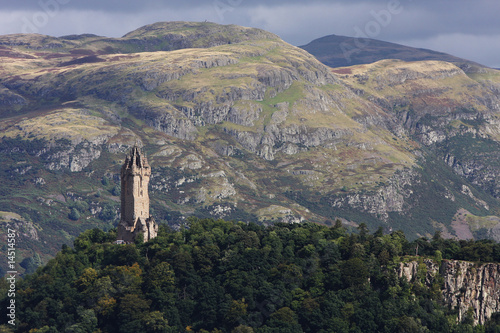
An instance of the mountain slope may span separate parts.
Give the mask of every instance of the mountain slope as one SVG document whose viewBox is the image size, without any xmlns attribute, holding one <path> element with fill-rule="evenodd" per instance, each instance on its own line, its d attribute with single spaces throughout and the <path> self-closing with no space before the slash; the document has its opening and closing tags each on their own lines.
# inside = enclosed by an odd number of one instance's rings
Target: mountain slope
<svg viewBox="0 0 500 333">
<path fill-rule="evenodd" d="M 451 62 L 462 68 L 474 67 L 481 66 L 473 62 L 444 53 L 421 48 L 416 48 L 388 42 L 367 38 L 358 38 L 333 35 L 329 35 L 314 40 L 307 44 L 300 47 L 312 54 L 323 63 L 331 67 L 340 67 L 372 63 L 386 59 L 397 59 L 405 61 L 422 61 L 433 60 Z"/>
<path fill-rule="evenodd" d="M 498 239 L 498 175 L 494 157 L 498 150 L 498 71 L 488 70 L 467 75 L 455 65 L 443 62 L 408 63 L 389 60 L 371 65 L 334 69 L 328 68 L 302 49 L 291 46 L 274 35 L 261 30 L 208 23 L 187 23 L 173 22 L 143 27 L 118 40 L 85 35 L 57 38 L 35 35 L 0 36 L 3 49 L 0 85 L 1 174 L 4 181 L 0 184 L 2 221 L 13 223 L 22 234 L 20 244 L 24 266 L 35 261 L 32 252 L 40 253 L 43 260 L 84 229 L 97 226 L 104 229 L 113 227 L 118 219 L 119 169 L 126 151 L 136 143 L 143 145 L 153 170 L 150 192 L 154 219 L 178 228 L 189 214 L 264 223 L 310 221 L 327 224 L 339 217 L 351 228 L 364 221 L 370 228 L 403 229 L 412 237 L 432 234 L 436 229 L 451 237 L 486 237 Z M 167 51 L 173 39 L 183 39 L 178 48 Z M 106 53 L 115 46 L 135 53 Z M 470 142 L 479 147 L 471 156 L 466 145 Z"/>
<path fill-rule="evenodd" d="M 459 199 L 449 191 L 451 187 L 475 200 L 475 206 L 490 210 L 489 200 L 480 199 L 469 191 L 471 183 L 492 199 L 495 206 L 500 196 L 499 187 L 499 176 L 500 171 L 498 162 L 500 131 L 498 93 L 500 72 L 490 69 L 483 69 L 478 73 L 467 74 L 454 65 L 437 61 L 408 63 L 392 60 L 386 60 L 371 64 L 335 69 L 334 72 L 341 73 L 345 83 L 365 99 L 372 101 L 392 114 L 407 134 L 423 145 L 423 151 L 428 151 L 427 163 L 437 158 L 434 163 L 432 181 L 440 183 L 437 187 L 430 183 L 425 187 L 432 188 L 436 195 L 435 199 L 428 202 L 429 206 L 441 205 L 441 215 L 448 210 L 444 208 L 452 201 L 455 205 Z M 489 224 L 487 220 L 475 219 L 469 211 L 469 227 L 476 231 L 485 228 L 490 231 L 482 230 L 480 234 L 496 238 L 498 233 L 494 217 Z M 464 226 L 465 221 L 456 215 L 451 227 L 457 232 Z M 465 233 L 462 237 L 471 237 L 472 233 Z M 440 179 L 446 172 L 448 180 Z M 493 215 L 499 214 L 496 209 L 492 209 Z M 450 171 L 461 178 L 451 176 Z M 462 183 L 465 178 L 469 183 Z M 434 224 L 439 225 L 437 218 Z"/>
</svg>

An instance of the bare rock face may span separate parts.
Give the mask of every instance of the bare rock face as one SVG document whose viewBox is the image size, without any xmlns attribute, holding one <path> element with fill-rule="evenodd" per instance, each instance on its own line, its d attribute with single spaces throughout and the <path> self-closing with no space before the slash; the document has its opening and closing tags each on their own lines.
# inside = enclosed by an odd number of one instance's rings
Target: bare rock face
<svg viewBox="0 0 500 333">
<path fill-rule="evenodd" d="M 478 158 L 472 154 L 461 158 L 459 158 L 449 153 L 444 156 L 445 163 L 451 167 L 455 173 L 467 179 L 476 185 L 484 189 L 490 193 L 496 198 L 500 198 L 500 175 L 498 172 L 498 167 L 493 163 L 485 163 L 485 161 Z"/>
<path fill-rule="evenodd" d="M 439 266 L 433 260 L 429 259 L 425 259 L 420 263 L 416 261 L 401 263 L 397 271 L 398 277 L 406 277 L 409 282 L 415 282 L 419 278 L 424 279 L 426 285 L 430 285 L 434 280 L 439 270 Z"/>
<path fill-rule="evenodd" d="M 478 324 L 484 324 L 486 320 L 490 318 L 493 313 L 500 311 L 500 265 L 491 263 L 479 265 L 471 262 L 457 261 L 444 261 L 441 268 L 444 280 L 443 295 L 445 301 L 453 307 L 459 308 L 459 320 L 462 320 L 471 308 L 473 312 L 474 322 Z"/>
<path fill-rule="evenodd" d="M 35 226 L 32 222 L 23 220 L 14 219 L 9 223 L 9 228 L 16 229 L 17 233 L 25 237 L 30 240 L 32 240 L 39 241 L 40 239 L 38 233 L 38 232 Z"/>
<path fill-rule="evenodd" d="M 414 169 L 406 169 L 399 172 L 395 173 L 386 186 L 374 192 L 361 194 L 357 193 L 350 194 L 334 198 L 331 203 L 332 207 L 339 208 L 352 207 L 374 215 L 379 215 L 385 222 L 389 217 L 389 212 L 403 212 L 406 203 L 413 193 L 412 186 L 420 181 L 418 175 Z"/>
<path fill-rule="evenodd" d="M 430 286 L 434 281 L 438 274 L 443 278 L 442 293 L 444 302 L 453 308 L 458 309 L 458 320 L 462 321 L 471 309 L 475 324 L 483 324 L 490 318 L 493 313 L 500 311 L 500 264 L 494 263 L 479 264 L 471 262 L 454 260 L 444 260 L 440 266 L 432 260 L 426 259 L 421 263 L 414 261 L 401 263 L 397 270 L 398 277 L 405 277 L 410 282 L 414 282 L 418 279 L 423 279 L 426 286 Z"/>
<path fill-rule="evenodd" d="M 50 149 L 44 157 L 46 161 L 46 165 L 49 170 L 58 170 L 67 169 L 73 172 L 77 172 L 81 171 L 89 165 L 93 161 L 99 158 L 102 151 L 102 147 L 88 142 L 85 142 L 76 146 L 69 146 L 51 151 Z"/>
</svg>

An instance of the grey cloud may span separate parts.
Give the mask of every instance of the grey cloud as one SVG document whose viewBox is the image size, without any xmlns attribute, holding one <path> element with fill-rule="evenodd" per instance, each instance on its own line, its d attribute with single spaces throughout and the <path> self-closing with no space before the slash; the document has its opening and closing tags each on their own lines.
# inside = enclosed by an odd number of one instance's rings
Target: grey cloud
<svg viewBox="0 0 500 333">
<path fill-rule="evenodd" d="M 179 1 L 159 0 L 88 0 L 83 1 L 79 0 L 30 0 L 24 1 L 0 0 L 0 7 L 4 10 L 30 10 L 28 11 L 38 10 L 42 7 L 46 7 L 51 6 L 55 3 L 69 9 L 84 10 L 112 11 L 115 12 L 133 12 L 142 11 L 147 8 L 170 8 L 175 9 L 188 8 L 205 7 L 214 5 L 235 7 L 248 6 L 269 5 L 269 6 L 285 4 L 301 3 L 330 2 L 326 0 L 307 1 L 299 0 L 290 0 L 286 1 L 282 0 L 183 0 Z M 375 0 L 379 2 L 384 0 Z"/>
</svg>

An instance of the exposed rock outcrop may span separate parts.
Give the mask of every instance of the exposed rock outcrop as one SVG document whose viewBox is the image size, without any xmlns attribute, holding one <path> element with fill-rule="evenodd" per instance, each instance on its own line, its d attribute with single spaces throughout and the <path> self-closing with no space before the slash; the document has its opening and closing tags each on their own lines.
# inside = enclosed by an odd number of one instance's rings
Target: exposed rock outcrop
<svg viewBox="0 0 500 333">
<path fill-rule="evenodd" d="M 420 182 L 418 173 L 412 169 L 405 169 L 394 174 L 393 176 L 383 188 L 371 193 L 356 193 L 338 196 L 333 198 L 331 202 L 332 207 L 339 208 L 344 208 L 348 207 L 355 208 L 379 217 L 386 222 L 390 212 L 403 212 L 405 204 L 409 204 L 408 200 L 413 193 L 412 187 L 416 184 Z"/>
<path fill-rule="evenodd" d="M 445 163 L 453 169 L 455 173 L 468 179 L 471 183 L 480 187 L 491 193 L 494 197 L 499 198 L 500 196 L 500 174 L 497 166 L 493 163 L 489 163 L 483 159 L 477 157 L 472 154 L 459 158 L 452 154 L 448 153 L 444 156 Z"/>
<path fill-rule="evenodd" d="M 68 169 L 72 172 L 77 172 L 81 171 L 93 161 L 99 158 L 102 152 L 102 146 L 93 144 L 86 141 L 76 146 L 68 146 L 61 148 L 50 150 L 43 156 L 47 167 L 50 170 L 55 170 Z"/>
<path fill-rule="evenodd" d="M 7 222 L 8 227 L 13 229 L 16 230 L 17 234 L 22 236 L 30 240 L 40 241 L 38 240 L 40 240 L 37 229 L 33 222 L 24 220 L 12 219 L 8 224 Z"/>
<path fill-rule="evenodd" d="M 432 284 L 438 275 L 442 277 L 443 281 L 441 288 L 444 302 L 450 306 L 458 310 L 458 320 L 462 321 L 468 314 L 471 310 L 475 324 L 484 324 L 491 316 L 494 312 L 500 312 L 500 264 L 494 263 L 477 264 L 472 262 L 453 260 L 445 260 L 439 265 L 434 261 L 427 259 L 421 262 L 413 261 L 400 264 L 397 270 L 399 277 L 404 277 L 410 282 L 414 282 L 418 280 L 428 286 Z"/>
<path fill-rule="evenodd" d="M 500 265 L 491 263 L 479 265 L 471 262 L 457 261 L 444 261 L 441 268 L 444 281 L 443 295 L 446 302 L 453 307 L 457 307 L 459 311 L 459 320 L 462 320 L 470 309 L 472 309 L 475 323 L 482 324 L 491 317 L 492 313 L 500 311 Z"/>
</svg>

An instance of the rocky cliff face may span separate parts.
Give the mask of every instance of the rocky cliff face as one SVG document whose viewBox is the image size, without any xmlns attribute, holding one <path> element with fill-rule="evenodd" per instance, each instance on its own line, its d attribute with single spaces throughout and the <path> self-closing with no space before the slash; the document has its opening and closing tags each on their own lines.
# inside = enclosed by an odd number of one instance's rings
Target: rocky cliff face
<svg viewBox="0 0 500 333">
<path fill-rule="evenodd" d="M 500 312 L 500 264 L 494 263 L 478 264 L 470 262 L 451 260 L 445 260 L 439 265 L 431 260 L 424 260 L 420 263 L 416 261 L 401 263 L 398 269 L 398 273 L 399 277 L 406 277 L 409 282 L 414 282 L 419 279 L 429 287 L 439 275 L 443 279 L 442 292 L 444 302 L 450 306 L 458 310 L 458 320 L 462 321 L 471 310 L 475 324 L 484 324 L 491 316 L 494 312 Z"/>
<path fill-rule="evenodd" d="M 361 210 L 377 216 L 386 223 L 389 219 L 389 213 L 397 212 L 402 213 L 411 205 L 408 201 L 411 197 L 413 193 L 412 187 L 420 182 L 420 175 L 413 169 L 406 169 L 397 172 L 391 177 L 383 187 L 376 191 L 360 194 L 351 194 L 341 195 L 332 199 L 332 206 L 337 208 L 348 207 Z"/>
</svg>

